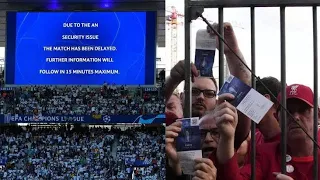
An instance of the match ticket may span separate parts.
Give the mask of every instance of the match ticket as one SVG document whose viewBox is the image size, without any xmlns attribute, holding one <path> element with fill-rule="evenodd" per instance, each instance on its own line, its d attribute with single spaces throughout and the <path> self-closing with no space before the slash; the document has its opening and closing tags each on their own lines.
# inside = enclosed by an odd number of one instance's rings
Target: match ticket
<svg viewBox="0 0 320 180">
<path fill-rule="evenodd" d="M 208 33 L 206 29 L 202 29 L 197 31 L 196 38 L 196 44 L 195 61 L 195 65 L 199 71 L 201 76 L 204 77 L 213 77 L 213 72 L 212 72 L 214 61 L 215 56 L 216 44 L 215 36 L 212 35 Z"/>
<path fill-rule="evenodd" d="M 197 117 L 192 117 L 194 118 L 189 118 L 181 119 L 182 123 L 182 129 L 178 136 L 176 140 L 176 148 L 179 158 L 182 170 L 184 174 L 188 174 L 190 175 L 194 173 L 194 167 L 195 163 L 194 160 L 198 158 L 202 158 L 201 141 L 200 131 L 199 126 L 199 118 Z"/>
<path fill-rule="evenodd" d="M 237 78 L 231 75 L 226 79 L 226 81 L 222 87 L 218 95 L 224 94 L 225 93 L 229 93 L 234 94 L 235 98 L 231 103 L 241 112 L 258 124 L 262 119 L 271 107 L 272 107 L 273 103 L 254 89 L 247 85 Z"/>
</svg>

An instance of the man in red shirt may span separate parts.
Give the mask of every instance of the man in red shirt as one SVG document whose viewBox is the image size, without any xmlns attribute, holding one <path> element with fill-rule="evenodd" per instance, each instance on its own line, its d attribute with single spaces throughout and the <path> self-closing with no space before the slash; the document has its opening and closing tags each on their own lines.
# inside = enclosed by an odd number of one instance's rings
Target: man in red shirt
<svg viewBox="0 0 320 180">
<path fill-rule="evenodd" d="M 257 126 L 256 139 L 256 145 L 259 145 L 265 143 L 269 143 L 273 142 L 280 141 L 281 137 L 281 131 L 280 126 L 278 122 L 277 116 L 277 109 L 279 105 L 277 99 L 272 97 L 265 87 L 261 84 L 261 82 L 257 81 L 256 84 L 256 90 L 267 98 L 274 103 L 274 104 L 260 122 Z M 273 77 L 269 76 L 269 77 L 262 78 L 261 80 L 269 89 L 274 96 L 277 97 L 281 90 L 281 82 L 277 79 Z M 320 137 L 320 132 L 319 130 L 318 137 Z"/>
<path fill-rule="evenodd" d="M 280 141 L 281 130 L 278 122 L 275 116 L 274 115 L 277 111 L 277 98 L 272 97 L 274 96 L 277 97 L 281 90 L 281 82 L 277 79 L 273 77 L 266 77 L 261 79 L 261 82 L 259 81 L 256 82 L 256 90 L 261 94 L 267 98 L 274 103 L 274 104 L 266 114 L 257 126 L 258 131 L 256 133 L 256 145 L 267 143 L 271 142 Z M 267 86 L 270 91 L 271 91 L 272 95 L 268 92 L 268 91 L 262 84 L 262 83 Z"/>
<path fill-rule="evenodd" d="M 287 148 L 287 175 L 296 180 L 311 180 L 313 172 L 313 143 L 297 124 L 293 121 L 295 121 L 301 125 L 312 138 L 313 136 L 313 103 L 313 92 L 309 87 L 297 84 L 293 84 L 286 88 L 287 98 L 287 109 L 293 116 L 293 118 L 288 115 Z M 219 100 L 216 108 L 215 115 L 220 134 L 219 144 L 216 155 L 216 159 L 212 158 L 213 160 L 217 161 L 218 179 L 239 180 L 247 180 L 251 179 L 251 166 L 249 163 L 240 169 L 237 162 L 237 158 L 234 149 L 234 133 L 238 122 L 237 109 L 228 102 Z M 281 160 L 280 141 L 276 142 L 263 144 L 257 147 L 256 162 L 256 180 L 268 180 L 276 179 L 275 173 L 281 171 Z M 228 96 L 230 99 L 235 98 L 230 94 L 225 94 L 221 96 Z M 280 112 L 278 112 L 278 117 L 280 117 Z M 318 158 L 320 161 L 320 151 Z M 320 111 L 318 108 L 318 112 L 320 116 Z M 320 167 L 317 168 L 320 172 Z M 280 101 L 281 97 L 278 98 Z"/>
<path fill-rule="evenodd" d="M 277 79 L 273 77 L 269 76 L 269 77 L 262 78 L 261 80 L 256 82 L 256 90 L 262 95 L 274 103 L 274 104 L 262 119 L 258 125 L 257 123 L 257 128 L 255 133 L 256 143 L 255 145 L 258 146 L 265 143 L 280 141 L 281 135 L 281 130 L 277 119 L 275 115 L 277 111 L 277 98 L 272 97 L 274 96 L 277 97 L 281 90 L 281 82 Z M 244 156 L 244 164 L 248 164 L 251 160 L 250 155 L 251 157 L 251 141 L 248 142 L 247 154 Z M 271 91 L 272 95 L 270 93 L 262 84 L 263 83 Z M 238 157 L 238 159 L 243 158 L 243 157 Z"/>
</svg>

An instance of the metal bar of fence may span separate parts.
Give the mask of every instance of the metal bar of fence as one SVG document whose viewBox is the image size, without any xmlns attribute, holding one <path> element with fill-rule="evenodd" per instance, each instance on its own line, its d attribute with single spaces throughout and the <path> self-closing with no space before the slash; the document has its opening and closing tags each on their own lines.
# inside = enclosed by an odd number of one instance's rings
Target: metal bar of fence
<svg viewBox="0 0 320 180">
<path fill-rule="evenodd" d="M 190 62 L 191 64 L 190 53 L 190 27 L 191 23 L 190 14 L 191 14 L 189 6 L 189 0 L 185 0 L 185 15 L 184 19 L 186 24 L 185 25 L 185 85 L 184 90 L 185 96 L 184 109 L 184 117 L 190 117 L 192 116 L 191 112 L 192 108 L 191 97 L 191 69 Z"/>
<path fill-rule="evenodd" d="M 219 39 L 219 71 L 219 87 L 221 88 L 224 82 L 224 44 L 222 40 L 223 39 Z M 221 7 L 218 9 L 218 13 L 219 31 L 218 31 L 224 38 L 224 23 L 223 25 L 224 18 L 224 14 L 223 7 Z"/>
<path fill-rule="evenodd" d="M 313 44 L 314 68 L 314 114 L 314 130 L 313 134 L 315 142 L 318 142 L 318 39 L 317 34 L 318 36 L 317 27 L 317 6 L 313 6 Z M 313 179 L 318 179 L 318 148 L 316 144 L 314 144 L 313 151 L 314 160 L 313 173 Z"/>
<path fill-rule="evenodd" d="M 285 109 L 286 107 L 286 44 L 286 36 L 285 30 L 286 32 L 285 25 L 285 7 L 283 6 L 281 7 L 280 8 L 280 21 L 281 49 L 281 83 L 282 87 L 281 94 L 281 102 Z M 287 114 L 285 110 L 281 108 L 281 172 L 286 175 L 286 154 L 287 148 L 286 144 L 287 140 L 287 127 L 286 129 L 287 121 Z"/>
<path fill-rule="evenodd" d="M 256 163 L 255 159 L 256 155 L 256 142 L 255 144 L 256 139 L 255 135 L 256 129 L 256 124 L 253 122 L 251 122 L 251 180 L 255 180 L 256 176 Z M 250 8 L 251 27 L 251 69 L 253 74 L 255 74 L 255 51 L 255 8 L 253 7 Z M 251 78 L 252 76 L 252 88 L 256 89 L 256 81 L 254 76 L 252 74 Z"/>
</svg>

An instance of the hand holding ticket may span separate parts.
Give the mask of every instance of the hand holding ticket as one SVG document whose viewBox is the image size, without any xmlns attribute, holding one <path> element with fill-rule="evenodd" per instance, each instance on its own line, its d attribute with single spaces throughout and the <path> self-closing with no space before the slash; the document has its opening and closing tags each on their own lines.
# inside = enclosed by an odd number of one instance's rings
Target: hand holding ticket
<svg viewBox="0 0 320 180">
<path fill-rule="evenodd" d="M 197 31 L 196 38 L 196 45 L 195 60 L 195 64 L 200 73 L 201 76 L 206 77 L 213 77 L 213 73 L 212 70 L 214 62 L 216 45 L 216 41 L 215 36 L 213 36 L 204 29 L 202 29 Z"/>
<path fill-rule="evenodd" d="M 231 75 L 226 80 L 226 81 L 220 90 L 221 91 L 217 94 L 220 95 L 226 93 L 231 93 L 236 98 L 230 103 L 233 105 L 241 112 L 258 124 L 262 119 L 271 107 L 272 107 L 273 103 L 265 97 L 258 92 L 247 85 L 237 78 Z"/>
<path fill-rule="evenodd" d="M 199 126 L 199 118 L 197 117 L 195 118 L 189 118 L 181 119 L 182 124 L 181 131 L 178 136 L 176 140 L 176 148 L 180 162 L 181 166 L 181 168 L 184 174 L 188 174 L 190 175 L 194 173 L 195 159 L 202 158 L 201 141 L 200 131 Z"/>
<path fill-rule="evenodd" d="M 217 176 L 217 170 L 212 161 L 213 160 L 211 160 L 207 158 L 198 158 L 200 159 L 196 159 L 195 162 L 196 163 L 194 168 L 195 170 L 194 177 L 198 179 L 213 179 L 215 180 Z"/>
</svg>

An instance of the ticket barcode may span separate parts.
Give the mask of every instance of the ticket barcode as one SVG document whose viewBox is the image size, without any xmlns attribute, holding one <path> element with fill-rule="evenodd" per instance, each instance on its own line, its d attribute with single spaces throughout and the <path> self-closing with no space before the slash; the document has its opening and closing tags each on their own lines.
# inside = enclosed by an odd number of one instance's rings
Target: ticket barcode
<svg viewBox="0 0 320 180">
<path fill-rule="evenodd" d="M 191 118 L 191 126 L 197 126 L 199 122 L 198 123 L 199 118 Z"/>
<path fill-rule="evenodd" d="M 235 77 L 231 75 L 227 77 L 229 78 L 226 79 L 226 82 L 230 83 L 233 79 Z"/>
</svg>

